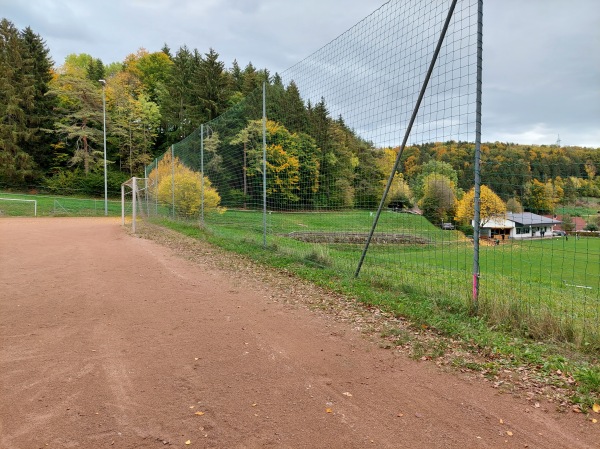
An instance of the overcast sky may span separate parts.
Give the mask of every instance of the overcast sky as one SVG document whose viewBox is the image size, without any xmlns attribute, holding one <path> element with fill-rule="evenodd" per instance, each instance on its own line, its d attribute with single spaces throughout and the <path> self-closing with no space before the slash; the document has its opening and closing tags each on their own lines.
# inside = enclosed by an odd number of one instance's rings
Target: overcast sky
<svg viewBox="0 0 600 449">
<path fill-rule="evenodd" d="M 69 53 L 88 53 L 106 64 L 122 60 L 141 47 L 157 52 L 166 42 L 174 52 L 183 44 L 203 52 L 214 47 L 228 68 L 235 57 L 243 67 L 250 61 L 257 67 L 281 72 L 325 45 L 383 4 L 381 0 L 11 0 L 0 0 L 0 14 L 21 29 L 28 26 L 45 39 L 56 65 L 60 65 Z M 576 145 L 600 148 L 600 0 L 485 0 L 484 6 L 483 140 L 535 144 L 554 144 L 559 134 L 563 145 Z"/>
</svg>

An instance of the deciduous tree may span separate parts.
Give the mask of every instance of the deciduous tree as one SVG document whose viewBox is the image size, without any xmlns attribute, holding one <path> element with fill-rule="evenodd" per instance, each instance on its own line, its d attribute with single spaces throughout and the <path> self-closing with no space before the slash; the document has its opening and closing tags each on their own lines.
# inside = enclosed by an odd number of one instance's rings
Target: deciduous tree
<svg viewBox="0 0 600 449">
<path fill-rule="evenodd" d="M 506 211 L 506 206 L 499 196 L 486 186 L 481 184 L 480 191 L 480 221 L 481 225 L 485 225 L 493 218 L 503 215 Z M 455 220 L 464 224 L 470 223 L 474 216 L 474 204 L 475 188 L 469 190 L 457 204 L 455 216 Z"/>
</svg>

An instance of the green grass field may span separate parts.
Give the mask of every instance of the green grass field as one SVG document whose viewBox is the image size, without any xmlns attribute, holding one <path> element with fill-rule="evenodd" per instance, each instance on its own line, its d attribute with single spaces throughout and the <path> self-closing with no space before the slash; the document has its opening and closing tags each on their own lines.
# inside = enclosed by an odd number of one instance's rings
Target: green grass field
<svg viewBox="0 0 600 449">
<path fill-rule="evenodd" d="M 34 195 L 0 192 L 0 216 L 34 216 L 34 206 L 31 200 L 37 200 L 37 216 L 104 216 L 104 199 L 98 199 L 67 197 L 44 195 Z M 108 216 L 121 216 L 121 202 L 114 200 L 108 200 Z M 29 200 L 27 201 L 15 201 L 13 200 Z"/>
</svg>

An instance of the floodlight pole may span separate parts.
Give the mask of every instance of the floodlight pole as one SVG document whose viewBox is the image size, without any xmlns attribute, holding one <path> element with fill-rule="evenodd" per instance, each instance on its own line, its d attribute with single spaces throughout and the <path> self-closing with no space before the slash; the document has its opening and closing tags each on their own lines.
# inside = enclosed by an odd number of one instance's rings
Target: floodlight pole
<svg viewBox="0 0 600 449">
<path fill-rule="evenodd" d="M 103 78 L 98 81 L 102 84 L 103 111 L 103 130 L 104 152 L 104 194 L 105 212 L 105 216 L 109 215 L 108 214 L 108 210 L 107 187 L 107 156 L 106 133 L 106 98 L 105 94 L 106 82 Z"/>
</svg>

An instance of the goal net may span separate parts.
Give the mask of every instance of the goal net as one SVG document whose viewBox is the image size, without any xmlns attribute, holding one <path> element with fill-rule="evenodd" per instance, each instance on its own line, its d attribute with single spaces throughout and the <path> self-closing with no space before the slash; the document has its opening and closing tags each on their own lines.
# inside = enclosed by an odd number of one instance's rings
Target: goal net
<svg viewBox="0 0 600 449">
<path fill-rule="evenodd" d="M 122 225 L 126 225 L 126 216 L 130 210 L 131 214 L 132 233 L 136 233 L 136 224 L 138 215 L 144 217 L 148 215 L 148 193 L 151 182 L 150 182 L 149 178 L 141 178 L 133 177 L 121 184 L 121 209 Z"/>
<path fill-rule="evenodd" d="M 37 216 L 37 200 L 29 199 L 12 198 L 0 197 L 0 216 L 31 216 L 29 215 Z"/>
</svg>

